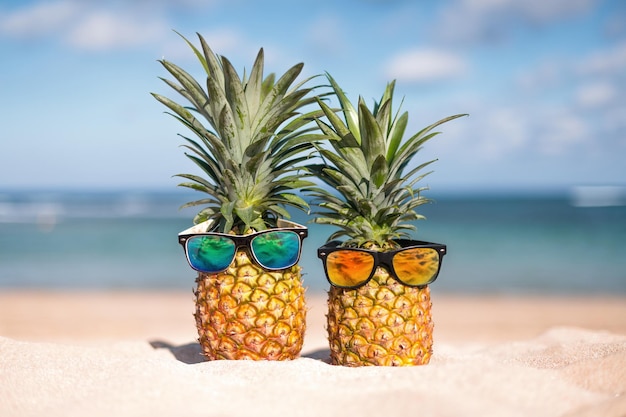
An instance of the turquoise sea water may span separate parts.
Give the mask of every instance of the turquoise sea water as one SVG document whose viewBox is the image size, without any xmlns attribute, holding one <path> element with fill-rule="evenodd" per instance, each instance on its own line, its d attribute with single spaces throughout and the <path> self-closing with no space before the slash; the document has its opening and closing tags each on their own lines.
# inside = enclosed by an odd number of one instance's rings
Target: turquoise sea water
<svg viewBox="0 0 626 417">
<path fill-rule="evenodd" d="M 494 195 L 482 198 L 459 195 L 428 195 L 437 201 L 422 208 L 427 220 L 417 222 L 418 231 L 413 238 L 447 244 L 448 249 L 439 278 L 431 287 L 435 292 L 491 293 L 574 294 L 584 292 L 626 294 L 626 205 L 579 205 L 566 193 L 549 196 L 515 195 L 503 197 Z M 195 209 L 179 211 L 178 207 L 190 197 L 186 192 L 106 192 L 92 193 L 47 191 L 43 192 L 0 192 L 0 291 L 5 288 L 90 289 L 193 289 L 195 274 L 187 265 L 176 237 L 177 233 L 190 226 Z M 304 272 L 305 285 L 313 292 L 325 291 L 328 286 L 315 251 L 332 231 L 330 227 L 309 224 L 309 236 L 305 241 L 301 262 Z M 293 220 L 306 223 L 309 218 L 303 213 L 294 213 Z"/>
</svg>

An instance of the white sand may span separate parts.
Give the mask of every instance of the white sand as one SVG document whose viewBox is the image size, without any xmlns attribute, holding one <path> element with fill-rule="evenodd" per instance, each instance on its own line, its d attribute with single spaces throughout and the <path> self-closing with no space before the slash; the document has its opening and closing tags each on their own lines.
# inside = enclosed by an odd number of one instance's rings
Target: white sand
<svg viewBox="0 0 626 417">
<path fill-rule="evenodd" d="M 328 365 L 324 325 L 325 298 L 310 297 L 307 336 L 302 358 L 289 362 L 203 361 L 195 336 L 192 294 L 166 293 L 68 293 L 0 292 L 0 417 L 36 416 L 386 416 L 399 415 L 436 416 L 626 416 L 626 299 L 455 297 L 434 295 L 435 352 L 429 365 L 410 368 L 348 368 Z"/>
</svg>

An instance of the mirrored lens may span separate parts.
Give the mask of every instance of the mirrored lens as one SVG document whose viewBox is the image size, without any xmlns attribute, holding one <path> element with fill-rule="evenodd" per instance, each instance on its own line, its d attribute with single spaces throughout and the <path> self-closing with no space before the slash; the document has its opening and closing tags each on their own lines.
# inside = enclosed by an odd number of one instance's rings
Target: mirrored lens
<svg viewBox="0 0 626 417">
<path fill-rule="evenodd" d="M 414 286 L 425 285 L 431 282 L 438 272 L 440 259 L 437 251 L 432 248 L 412 248 L 397 253 L 393 258 L 393 265 L 397 278 L 405 284 Z"/>
<path fill-rule="evenodd" d="M 204 272 L 211 273 L 220 272 L 228 268 L 234 258 L 236 250 L 236 245 L 231 239 L 221 236 L 208 235 L 206 236 L 195 236 L 188 239 L 186 243 L 187 255 L 191 266 L 195 269 Z"/>
<path fill-rule="evenodd" d="M 300 251 L 300 238 L 295 232 L 287 231 L 269 231 L 271 232 L 261 234 L 253 238 L 251 244 L 251 248 L 255 257 L 260 265 L 268 269 L 282 269 L 290 267 L 294 265 L 298 262 Z"/>
<path fill-rule="evenodd" d="M 343 287 L 353 287 L 361 284 L 368 280 L 373 270 L 375 261 L 372 254 L 365 252 L 350 250 L 339 250 L 330 253 L 326 259 L 326 267 L 329 280 L 335 285 Z"/>
</svg>

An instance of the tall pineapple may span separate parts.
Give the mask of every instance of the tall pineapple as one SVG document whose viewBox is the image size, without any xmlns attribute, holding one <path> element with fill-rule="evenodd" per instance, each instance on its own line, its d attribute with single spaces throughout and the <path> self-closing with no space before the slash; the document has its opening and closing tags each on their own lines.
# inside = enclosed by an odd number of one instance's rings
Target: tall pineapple
<svg viewBox="0 0 626 417">
<path fill-rule="evenodd" d="M 272 259 L 276 236 L 282 239 L 287 236 L 289 245 L 300 245 L 307 232 L 307 228 L 284 220 L 288 216 L 287 206 L 308 211 L 308 204 L 294 192 L 309 183 L 298 170 L 297 166 L 311 146 L 308 134 L 317 127 L 308 125 L 319 108 L 310 114 L 301 114 L 303 107 L 315 103 L 315 99 L 308 96 L 312 89 L 304 86 L 311 78 L 293 85 L 304 64 L 294 65 L 276 81 L 274 73 L 263 78 L 264 54 L 261 48 L 249 74 L 240 78 L 228 59 L 213 52 L 203 37 L 198 34 L 201 48 L 197 48 L 185 38 L 206 73 L 206 90 L 187 71 L 164 59 L 159 61 L 176 81 L 162 79 L 166 84 L 182 96 L 189 104 L 185 107 L 166 97 L 153 93 L 154 97 L 168 108 L 174 116 L 196 136 L 186 139 L 186 155 L 202 170 L 203 175 L 185 174 L 177 175 L 187 180 L 179 185 L 204 193 L 205 197 L 182 206 L 204 206 L 194 219 L 195 226 L 179 234 L 179 242 L 185 247 L 188 261 L 193 268 L 198 270 L 195 317 L 201 346 L 207 359 L 236 359 L 275 360 L 292 359 L 300 355 L 305 329 L 305 293 L 297 260 L 301 246 L 293 246 L 293 265 L 283 268 L 262 266 L 261 257 L 274 266 Z M 222 251 L 233 250 L 225 265 L 214 268 L 211 263 L 221 261 Z M 264 232 L 291 229 L 283 235 Z M 250 248 L 255 245 L 262 252 L 255 254 Z"/>
<path fill-rule="evenodd" d="M 318 124 L 331 147 L 318 147 L 323 163 L 310 165 L 311 171 L 331 188 L 314 187 L 310 190 L 321 210 L 314 222 L 334 226 L 339 229 L 328 239 L 347 238 L 321 247 L 317 254 L 324 260 L 327 277 L 340 282 L 342 286 L 331 285 L 328 295 L 327 327 L 332 363 L 346 366 L 385 365 L 401 366 L 427 364 L 431 356 L 433 326 L 429 283 L 436 278 L 446 247 L 442 245 L 407 240 L 409 231 L 415 229 L 413 221 L 422 218 L 414 209 L 429 201 L 420 194 L 425 188 L 418 184 L 427 173 L 421 173 L 433 160 L 410 168 L 409 163 L 418 152 L 423 144 L 437 134 L 432 129 L 461 115 L 452 116 L 436 122 L 404 140 L 408 117 L 407 112 L 393 114 L 392 103 L 395 82 L 389 83 L 380 101 L 370 110 L 361 97 L 356 109 L 332 77 L 327 75 L 341 106 L 340 114 L 318 99 L 328 123 L 318 119 Z M 420 248 L 404 251 L 391 260 L 391 252 L 413 244 Z M 370 279 L 363 286 L 354 285 L 359 274 Z M 411 285 L 398 282 L 399 276 Z M 428 281 L 420 281 L 420 276 L 428 276 Z M 375 265 L 376 257 L 383 260 Z"/>
</svg>

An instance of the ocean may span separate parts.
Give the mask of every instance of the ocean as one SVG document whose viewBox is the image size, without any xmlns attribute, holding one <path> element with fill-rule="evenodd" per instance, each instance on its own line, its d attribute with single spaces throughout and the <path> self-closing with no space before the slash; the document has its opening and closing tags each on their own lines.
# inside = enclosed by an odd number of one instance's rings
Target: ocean
<svg viewBox="0 0 626 417">
<path fill-rule="evenodd" d="M 519 294 L 626 294 L 626 204 L 581 200 L 579 194 L 563 193 L 489 195 L 482 197 L 464 194 L 427 195 L 435 201 L 419 210 L 428 218 L 415 223 L 418 229 L 412 238 L 446 244 L 448 248 L 439 277 L 431 286 L 432 292 Z M 191 293 L 196 273 L 189 268 L 177 239 L 177 233 L 190 226 L 196 208 L 180 210 L 180 205 L 199 196 L 179 189 L 172 191 L 126 191 L 104 192 L 54 191 L 0 191 L 0 290 L 13 288 L 28 289 L 188 289 Z M 328 287 L 316 250 L 334 230 L 328 226 L 309 224 L 309 237 L 305 240 L 301 262 L 305 284 L 311 292 L 325 292 Z M 291 219 L 306 224 L 311 217 L 296 211 Z"/>
</svg>

